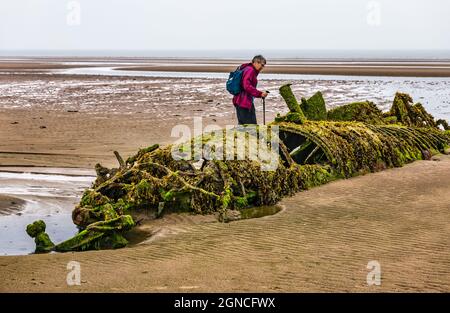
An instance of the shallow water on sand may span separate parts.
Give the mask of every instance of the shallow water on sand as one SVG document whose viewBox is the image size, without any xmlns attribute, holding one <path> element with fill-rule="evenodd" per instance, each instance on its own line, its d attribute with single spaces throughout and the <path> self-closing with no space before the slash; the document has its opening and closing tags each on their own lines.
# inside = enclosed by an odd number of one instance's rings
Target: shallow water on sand
<svg viewBox="0 0 450 313">
<path fill-rule="evenodd" d="M 57 70 L 47 73 L 39 73 L 44 78 L 0 84 L 0 108 L 32 108 L 56 110 L 78 110 L 85 113 L 98 113 L 107 112 L 121 114 L 133 114 L 137 112 L 150 113 L 161 118 L 177 114 L 196 105 L 220 118 L 234 111 L 230 96 L 225 89 L 227 73 L 186 72 L 135 71 L 117 70 L 112 67 L 92 67 Z M 288 111 L 278 92 L 279 86 L 288 82 L 293 82 L 292 88 L 297 97 L 308 97 L 317 91 L 321 91 L 329 108 L 352 102 L 370 100 L 383 110 L 388 110 L 397 91 L 408 93 L 412 96 L 415 102 L 421 102 L 427 110 L 437 118 L 450 119 L 450 78 L 432 77 L 345 76 L 327 75 L 272 74 L 260 73 L 258 88 L 271 91 L 266 101 L 266 112 L 272 115 Z M 64 74 L 68 79 L 52 80 L 53 74 Z M 262 110 L 260 101 L 254 101 L 258 111 Z M 206 99 L 208 104 L 205 108 Z"/>
<path fill-rule="evenodd" d="M 46 222 L 47 227 L 46 231 L 54 243 L 59 243 L 75 235 L 78 231 L 72 220 L 71 213 L 74 207 L 79 201 L 84 189 L 89 187 L 95 178 L 93 171 L 81 169 L 53 168 L 35 167 L 30 168 L 12 167 L 2 167 L 0 171 L 0 196 L 6 196 L 5 200 L 17 202 L 16 209 L 0 210 L 0 255 L 21 255 L 33 253 L 35 248 L 34 240 L 26 234 L 26 225 L 40 219 Z M 130 241 L 131 246 L 145 242 L 158 227 L 170 232 L 172 226 L 176 228 L 207 221 L 218 221 L 212 214 L 209 220 L 203 216 L 176 214 L 174 213 L 157 220 L 147 225 L 152 231 L 136 228 L 126 236 Z M 245 209 L 241 211 L 241 218 L 246 219 L 263 217 L 278 213 L 282 208 L 278 206 L 264 206 Z"/>
<path fill-rule="evenodd" d="M 20 209 L 7 215 L 0 213 L 0 255 L 16 255 L 33 253 L 35 247 L 34 240 L 25 233 L 26 226 L 33 221 L 40 219 L 44 220 L 47 226 L 47 232 L 52 240 L 56 243 L 63 241 L 77 233 L 77 227 L 72 223 L 71 213 L 85 188 L 89 187 L 95 178 L 93 171 L 75 169 L 53 168 L 38 168 L 2 167 L 0 173 L 0 195 L 8 195 L 24 201 Z"/>
</svg>

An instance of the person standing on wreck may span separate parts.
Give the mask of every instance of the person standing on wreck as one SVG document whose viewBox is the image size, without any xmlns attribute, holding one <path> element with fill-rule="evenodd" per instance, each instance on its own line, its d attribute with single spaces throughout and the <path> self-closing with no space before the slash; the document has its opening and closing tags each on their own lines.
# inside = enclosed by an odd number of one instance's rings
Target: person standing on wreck
<svg viewBox="0 0 450 313">
<path fill-rule="evenodd" d="M 233 97 L 233 104 L 236 109 L 238 124 L 257 124 L 254 102 L 254 98 L 265 98 L 269 94 L 266 92 L 257 90 L 257 76 L 262 71 L 266 64 L 266 59 L 262 55 L 258 55 L 253 58 L 251 63 L 246 63 L 241 65 L 239 69 L 243 70 L 241 86 L 242 88 L 241 92 Z"/>
</svg>

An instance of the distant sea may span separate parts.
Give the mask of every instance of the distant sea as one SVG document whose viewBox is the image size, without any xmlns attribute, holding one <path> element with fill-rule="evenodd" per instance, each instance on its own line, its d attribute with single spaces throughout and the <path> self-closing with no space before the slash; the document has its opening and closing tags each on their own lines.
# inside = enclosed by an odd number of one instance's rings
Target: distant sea
<svg viewBox="0 0 450 313">
<path fill-rule="evenodd" d="M 215 59 L 228 58 L 247 59 L 257 54 L 262 54 L 269 58 L 289 59 L 293 58 L 308 59 L 355 59 L 362 60 L 367 59 L 374 60 L 378 59 L 401 60 L 450 60 L 450 50 L 269 50 L 265 49 L 239 50 L 0 50 L 0 56 L 5 57 L 95 57 L 150 57 L 173 58 L 211 58 Z"/>
</svg>

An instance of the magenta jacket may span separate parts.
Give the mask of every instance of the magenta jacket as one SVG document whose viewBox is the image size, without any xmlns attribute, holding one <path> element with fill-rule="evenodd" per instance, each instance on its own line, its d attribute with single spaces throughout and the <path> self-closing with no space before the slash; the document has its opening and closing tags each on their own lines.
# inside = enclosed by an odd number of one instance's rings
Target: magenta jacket
<svg viewBox="0 0 450 313">
<path fill-rule="evenodd" d="M 242 91 L 237 95 L 233 96 L 233 104 L 238 106 L 242 108 L 250 109 L 252 106 L 252 97 L 261 98 L 262 92 L 256 89 L 257 83 L 257 77 L 259 73 L 254 67 L 251 63 L 241 64 L 241 69 L 244 69 L 242 80 Z"/>
</svg>

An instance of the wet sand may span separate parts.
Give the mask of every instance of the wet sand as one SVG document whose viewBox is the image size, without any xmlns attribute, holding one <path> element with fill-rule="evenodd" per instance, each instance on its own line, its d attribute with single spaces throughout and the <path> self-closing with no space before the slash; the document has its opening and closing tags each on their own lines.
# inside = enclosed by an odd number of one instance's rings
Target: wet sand
<svg viewBox="0 0 450 313">
<path fill-rule="evenodd" d="M 78 65 L 71 65 L 57 64 L 42 62 L 44 63 L 32 62 L 0 62 L 0 69 L 1 71 L 34 70 L 39 70 L 62 69 L 78 67 L 80 66 Z"/>
<path fill-rule="evenodd" d="M 219 223 L 184 223 L 146 243 L 133 247 L 111 251 L 0 257 L 0 291 L 55 292 L 103 291 L 116 292 L 124 291 L 175 292 L 270 291 L 274 292 L 299 291 L 417 292 L 421 291 L 450 292 L 449 216 L 450 156 L 440 156 L 438 161 L 419 161 L 400 168 L 331 183 L 296 195 L 281 202 L 285 210 L 275 215 L 225 224 Z M 75 260 L 81 265 L 81 286 L 66 285 L 67 263 Z M 381 286 L 368 286 L 366 280 L 369 271 L 366 267 L 368 262 L 376 260 L 381 265 Z"/>
<path fill-rule="evenodd" d="M 48 234 L 58 243 L 76 234 L 77 229 L 72 220 L 71 213 L 84 190 L 90 186 L 95 177 L 95 171 L 86 169 L 38 167 L 11 167 L 1 166 L 0 171 L 0 202 L 5 205 L 4 209 L 0 209 L 0 255 L 26 255 L 34 252 L 35 247 L 33 239 L 26 234 L 26 226 L 38 219 L 46 220 Z"/>
<path fill-rule="evenodd" d="M 95 164 L 99 162 L 106 166 L 118 166 L 113 151 L 118 150 L 124 158 L 134 154 L 138 148 L 146 147 L 156 143 L 164 144 L 170 142 L 170 129 L 180 121 L 173 119 L 165 119 L 157 124 L 157 119 L 151 114 L 121 115 L 104 113 L 90 115 L 83 113 L 58 112 L 43 110 L 37 110 L 15 109 L 3 111 L 0 116 L 2 140 L 0 144 L 0 165 L 5 166 L 37 166 L 94 168 Z"/>
<path fill-rule="evenodd" d="M 364 64 L 350 64 L 352 65 L 340 64 L 341 65 L 323 63 L 323 64 L 271 65 L 263 72 L 270 74 L 294 74 L 317 75 L 345 75 L 368 76 L 395 76 L 418 77 L 450 77 L 450 64 L 431 65 L 405 64 L 376 64 L 372 65 Z M 156 64 L 152 66 L 118 67 L 121 70 L 148 71 L 163 71 L 186 72 L 221 72 L 226 73 L 236 70 L 235 64 L 231 65 L 209 65 L 199 66 L 194 64 L 190 65 L 160 65 Z"/>
<path fill-rule="evenodd" d="M 156 143 L 165 144 L 172 142 L 178 138 L 171 138 L 171 130 L 175 125 L 183 123 L 193 127 L 193 116 L 201 116 L 205 124 L 214 123 L 222 126 L 236 123 L 233 108 L 226 96 L 221 90 L 220 95 L 204 92 L 198 90 L 206 82 L 202 80 L 192 82 L 188 79 L 100 77 L 89 76 L 18 74 L 0 75 L 0 85 L 4 86 L 3 92 L 0 96 L 0 166 L 52 166 L 93 168 L 97 161 L 107 166 L 117 165 L 112 151 L 117 150 L 125 157 L 135 153 L 138 148 L 146 147 Z"/>
<path fill-rule="evenodd" d="M 171 138 L 171 132 L 174 125 L 184 124 L 193 129 L 193 117 L 203 117 L 203 127 L 209 124 L 223 126 L 237 123 L 230 95 L 225 91 L 223 79 L 211 78 L 143 77 L 127 77 L 19 73 L 0 75 L 0 165 L 79 167 L 92 168 L 98 162 L 108 166 L 117 165 L 112 151 L 117 150 L 125 157 L 135 153 L 138 148 L 150 146 L 155 143 L 165 144 L 173 142 L 178 138 Z M 311 78 L 297 81 L 292 86 L 296 95 L 309 97 L 319 89 L 323 93 L 329 108 L 351 102 L 373 100 L 383 111 L 388 109 L 397 90 L 409 93 L 437 118 L 450 119 L 450 98 L 448 91 L 450 80 L 406 80 L 384 79 L 369 81 L 363 79 L 347 80 L 331 80 Z M 272 91 L 266 102 L 266 120 L 270 121 L 279 113 L 285 113 L 287 109 L 277 90 L 286 80 L 260 80 L 260 88 Z M 258 121 L 262 122 L 262 105 L 259 99 L 255 101 Z"/>
<path fill-rule="evenodd" d="M 143 224 L 141 236 L 153 235 L 145 243 L 121 250 L 77 253 L 0 257 L 0 291 L 446 291 L 450 291 L 449 241 L 450 229 L 446 223 L 449 218 L 450 158 L 442 155 L 439 161 L 420 161 L 401 168 L 334 183 L 301 193 L 282 201 L 285 210 L 273 216 L 222 224 L 209 217 L 195 217 L 183 215 L 171 215 L 160 221 L 159 229 Z M 78 167 L 92 169 L 97 161 L 107 166 L 117 166 L 113 151 L 118 150 L 124 158 L 136 152 L 138 148 L 158 143 L 163 144 L 174 142 L 170 135 L 173 126 L 182 123 L 192 127 L 192 116 L 203 116 L 204 122 L 222 126 L 236 123 L 229 97 L 223 90 L 223 79 L 141 78 L 19 74 L 0 75 L 0 83 L 4 88 L 0 97 L 0 166 L 25 166 Z M 330 84 L 324 92 L 333 105 L 350 102 L 369 85 L 361 81 L 358 86 L 339 81 L 339 91 Z M 371 260 L 378 260 L 382 265 L 383 281 L 381 287 L 368 287 L 365 281 L 367 273 L 366 264 Z M 71 287 L 66 285 L 67 261 L 80 261 L 82 268 L 82 286 Z M 267 116 L 268 121 L 285 109 L 281 99 L 274 95 Z M 294 88 L 297 94 L 311 93 L 324 82 L 303 82 Z M 274 89 L 281 81 L 263 82 Z M 9 200 L 2 195 L 0 205 L 6 207 Z M 437 83 L 429 82 L 432 93 Z"/>
<path fill-rule="evenodd" d="M 329 75 L 389 76 L 436 77 L 450 77 L 450 60 L 395 60 L 327 59 L 270 59 L 265 73 L 290 74 Z M 231 59 L 181 58 L 48 58 L 42 57 L 40 58 L 24 58 L 20 60 L 0 58 L 0 69 L 9 71 L 22 69 L 33 70 L 74 68 L 79 66 L 88 67 L 97 65 L 108 66 L 114 66 L 120 70 L 143 71 L 203 72 L 218 72 L 227 73 L 234 70 L 237 64 L 241 64 L 249 61 L 242 59 Z"/>
<path fill-rule="evenodd" d="M 21 199 L 9 196 L 1 195 L 0 196 L 0 215 L 6 215 L 13 214 L 20 211 L 23 207 L 24 203 L 25 202 Z"/>
</svg>

